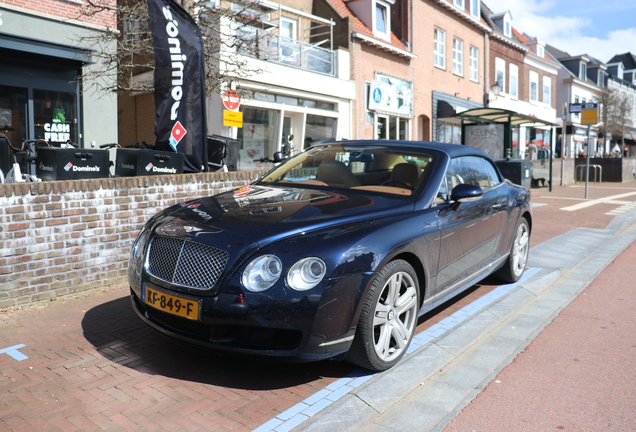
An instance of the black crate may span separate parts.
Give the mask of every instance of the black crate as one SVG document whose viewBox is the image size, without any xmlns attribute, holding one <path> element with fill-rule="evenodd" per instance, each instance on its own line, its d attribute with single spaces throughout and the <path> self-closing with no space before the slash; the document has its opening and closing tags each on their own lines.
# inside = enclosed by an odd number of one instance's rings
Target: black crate
<svg viewBox="0 0 636 432">
<path fill-rule="evenodd" d="M 160 151 L 141 149 L 126 149 L 118 148 L 117 151 L 115 165 L 115 176 L 119 177 L 126 176 L 143 176 L 165 174 L 178 174 L 183 173 L 184 154 L 167 151 Z"/>
<path fill-rule="evenodd" d="M 36 175 L 43 180 L 72 180 L 81 179 L 104 178 L 109 177 L 109 155 L 108 150 L 80 149 L 45 147 L 39 147 L 37 150 L 36 161 Z"/>
</svg>

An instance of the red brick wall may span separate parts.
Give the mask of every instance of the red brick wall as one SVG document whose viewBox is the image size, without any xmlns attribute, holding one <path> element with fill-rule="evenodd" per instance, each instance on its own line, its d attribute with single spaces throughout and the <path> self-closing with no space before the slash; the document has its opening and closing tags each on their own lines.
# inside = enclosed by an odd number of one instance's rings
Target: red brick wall
<svg viewBox="0 0 636 432">
<path fill-rule="evenodd" d="M 107 11 L 101 12 L 91 17 L 82 14 L 85 2 L 80 0 L 3 0 L 2 4 L 8 6 L 12 6 L 35 12 L 39 14 L 44 14 L 66 19 L 76 19 L 80 21 L 85 21 L 91 24 L 99 26 L 108 26 L 114 29 L 116 22 L 115 15 Z M 97 0 L 96 3 L 108 6 L 116 6 L 117 0 Z"/>
<path fill-rule="evenodd" d="M 68 295 L 86 290 L 126 284 L 127 262 L 131 244 L 143 223 L 159 210 L 188 199 L 206 196 L 245 185 L 264 173 L 260 171 L 227 172 L 48 182 L 38 183 L 0 184 L 0 308 L 21 305 Z"/>
<path fill-rule="evenodd" d="M 354 78 L 357 82 L 357 96 L 355 104 L 354 124 L 355 132 L 355 139 L 375 139 L 374 126 L 365 124 L 366 108 L 367 105 L 365 95 L 365 83 L 377 79 L 376 74 L 388 76 L 393 76 L 402 80 L 412 82 L 413 78 L 409 60 L 390 52 L 371 46 L 366 43 L 359 41 L 353 44 L 352 60 L 353 68 L 355 74 Z"/>
<path fill-rule="evenodd" d="M 414 16 L 415 22 L 413 48 L 418 57 L 412 61 L 415 79 L 414 98 L 415 116 L 425 115 L 429 119 L 433 119 L 432 104 L 432 90 L 436 91 L 481 104 L 484 96 L 484 55 L 485 51 L 484 42 L 484 31 L 433 2 L 425 1 L 414 2 Z M 447 69 L 443 70 L 434 66 L 434 27 L 444 30 L 446 34 L 445 55 Z M 460 38 L 463 42 L 463 77 L 453 74 L 452 51 L 454 37 Z M 469 71 L 469 49 L 471 45 L 479 49 L 478 82 L 471 81 Z M 425 134 L 418 130 L 414 132 L 413 137 L 418 137 Z M 422 128 L 421 122 L 415 122 L 415 127 Z M 428 135 L 422 138 L 427 140 L 432 139 L 428 130 Z"/>
<path fill-rule="evenodd" d="M 494 84 L 496 80 L 495 58 L 500 58 L 506 61 L 505 77 L 506 89 L 502 89 L 502 92 L 509 93 L 510 71 L 510 64 L 517 64 L 519 73 L 518 80 L 518 99 L 528 101 L 528 92 L 527 75 L 525 71 L 524 60 L 524 53 L 501 41 L 496 38 L 490 37 L 489 76 L 489 83 Z"/>
</svg>

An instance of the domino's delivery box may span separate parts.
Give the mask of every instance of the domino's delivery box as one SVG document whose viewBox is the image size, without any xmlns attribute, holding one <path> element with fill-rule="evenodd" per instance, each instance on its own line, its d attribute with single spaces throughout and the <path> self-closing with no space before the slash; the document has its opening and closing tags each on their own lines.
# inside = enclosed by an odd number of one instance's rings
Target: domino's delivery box
<svg viewBox="0 0 636 432">
<path fill-rule="evenodd" d="M 116 153 L 115 172 L 115 176 L 119 177 L 124 176 L 141 176 L 165 174 L 178 174 L 183 173 L 184 154 L 167 151 L 159 151 L 143 149 L 126 149 L 118 148 Z"/>
<path fill-rule="evenodd" d="M 49 147 L 38 147 L 36 157 L 36 176 L 43 180 L 72 180 L 81 179 L 104 178 L 109 177 L 109 153 L 107 150 L 63 148 Z"/>
</svg>

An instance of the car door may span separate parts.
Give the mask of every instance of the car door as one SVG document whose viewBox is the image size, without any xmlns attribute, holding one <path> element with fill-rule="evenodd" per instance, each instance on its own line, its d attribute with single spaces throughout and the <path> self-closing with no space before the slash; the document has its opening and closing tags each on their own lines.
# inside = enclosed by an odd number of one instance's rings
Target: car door
<svg viewBox="0 0 636 432">
<path fill-rule="evenodd" d="M 492 261 L 501 226 L 505 217 L 505 198 L 501 193 L 503 185 L 492 165 L 487 159 L 476 156 L 463 156 L 451 160 L 447 169 L 444 188 L 441 195 L 446 195 L 444 204 L 438 205 L 439 210 L 438 217 L 441 233 L 439 267 L 437 276 L 435 294 L 443 291 L 467 279 Z M 479 186 L 484 192 L 483 196 L 476 201 L 464 202 L 457 208 L 456 203 L 450 201 L 450 193 L 455 186 L 465 183 Z"/>
</svg>

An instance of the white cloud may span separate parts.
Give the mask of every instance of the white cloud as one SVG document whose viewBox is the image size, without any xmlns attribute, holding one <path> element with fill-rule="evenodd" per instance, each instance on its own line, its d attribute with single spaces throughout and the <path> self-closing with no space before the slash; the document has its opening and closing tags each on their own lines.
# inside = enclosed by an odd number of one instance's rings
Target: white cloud
<svg viewBox="0 0 636 432">
<path fill-rule="evenodd" d="M 636 3 L 627 3 L 623 1 L 605 0 L 602 4 L 582 1 L 576 7 L 577 16 L 565 16 L 567 8 L 553 0 L 488 0 L 486 3 L 493 12 L 497 13 L 509 10 L 513 17 L 513 26 L 518 30 L 540 40 L 572 55 L 588 54 L 604 62 L 608 61 L 613 55 L 628 52 L 636 53 L 636 27 L 615 30 L 618 18 L 625 14 L 631 15 L 627 10 L 636 8 Z M 609 15 L 613 15 L 615 19 L 607 19 Z"/>
</svg>

